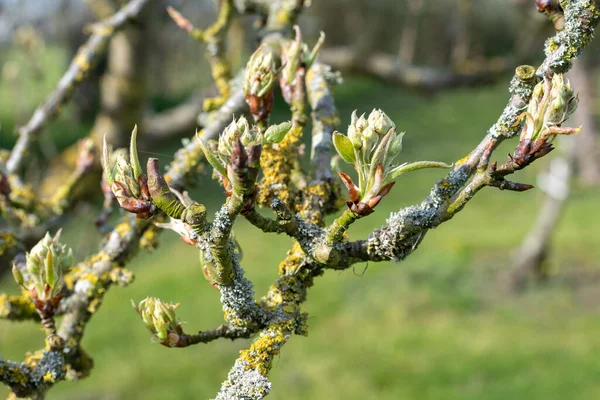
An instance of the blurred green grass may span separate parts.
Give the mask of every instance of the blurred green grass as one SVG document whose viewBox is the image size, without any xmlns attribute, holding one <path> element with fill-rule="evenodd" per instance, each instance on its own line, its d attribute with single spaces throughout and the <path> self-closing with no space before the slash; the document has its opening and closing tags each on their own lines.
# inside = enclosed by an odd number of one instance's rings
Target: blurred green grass
<svg viewBox="0 0 600 400">
<path fill-rule="evenodd" d="M 511 254 L 531 225 L 543 194 L 537 190 L 519 194 L 487 189 L 480 193 L 455 219 L 428 233 L 421 247 L 404 262 L 360 265 L 353 270 L 326 273 L 310 291 L 305 308 L 309 315 L 309 337 L 293 337 L 277 358 L 271 376 L 274 387 L 270 399 L 513 399 L 596 399 L 600 390 L 600 361 L 596 355 L 600 349 L 600 287 L 592 281 L 575 287 L 561 278 L 517 296 L 503 290 L 503 273 L 511 268 Z M 180 303 L 179 314 L 189 332 L 212 328 L 222 322 L 218 293 L 204 281 L 196 250 L 180 242 L 173 233 L 164 232 L 159 249 L 151 254 L 141 252 L 129 266 L 136 274 L 136 282 L 128 288 L 113 287 L 89 325 L 82 345 L 96 362 L 91 377 L 76 383 L 60 383 L 48 394 L 50 399 L 200 399 L 213 398 L 237 354 L 249 341 L 222 341 L 185 349 L 167 349 L 152 342 L 129 302 L 151 296 Z M 344 128 L 353 109 L 366 113 L 376 106 L 386 111 L 405 134 L 404 160 L 432 159 L 450 162 L 468 154 L 498 116 L 508 98 L 505 82 L 494 87 L 458 90 L 431 97 L 403 91 L 371 79 L 351 78 L 335 92 Z M 575 187 L 554 242 L 552 266 L 556 271 L 600 272 L 597 267 L 600 256 L 597 206 L 600 190 Z M 243 264 L 260 297 L 276 277 L 277 266 L 292 242 L 287 237 L 261 234 L 243 220 L 237 221 L 235 230 L 244 252 Z M 388 213 L 422 200 L 443 171 L 423 171 L 403 176 L 373 215 L 358 222 L 351 228 L 351 238 L 362 238 L 382 224 Z M 12 324 L 0 320 L 0 354 L 6 358 L 21 360 L 25 352 L 42 347 L 43 333 L 33 324 Z M 67 228 L 64 237 L 81 258 L 97 245 L 100 237 L 91 226 L 95 209 L 87 208 Z M 222 199 L 218 185 L 205 177 L 193 194 L 214 212 Z M 515 178 L 532 183 L 546 159 Z M 0 291 L 18 292 L 10 276 L 0 282 Z M 68 125 L 71 139 L 86 130 Z M 496 152 L 501 160 L 513 141 Z M 280 104 L 277 120 L 288 118 Z M 11 113 L 0 114 L 5 127 Z M 0 397 L 8 392 L 0 387 Z"/>
</svg>

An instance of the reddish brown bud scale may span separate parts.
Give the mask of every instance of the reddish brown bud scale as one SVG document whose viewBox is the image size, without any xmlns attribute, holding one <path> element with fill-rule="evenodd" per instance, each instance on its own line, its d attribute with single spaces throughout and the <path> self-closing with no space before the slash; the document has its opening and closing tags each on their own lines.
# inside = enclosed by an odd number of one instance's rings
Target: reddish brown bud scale
<svg viewBox="0 0 600 400">
<path fill-rule="evenodd" d="M 261 97 L 254 95 L 246 95 L 245 98 L 249 108 L 250 112 L 253 116 L 257 122 L 260 121 L 264 121 L 268 119 L 271 113 L 273 107 L 274 99 L 274 94 L 272 90 Z"/>
</svg>

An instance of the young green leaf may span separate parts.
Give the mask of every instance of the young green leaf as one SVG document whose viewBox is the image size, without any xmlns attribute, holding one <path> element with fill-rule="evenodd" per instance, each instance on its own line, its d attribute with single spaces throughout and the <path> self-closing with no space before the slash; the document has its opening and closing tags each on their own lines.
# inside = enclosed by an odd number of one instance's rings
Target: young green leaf
<svg viewBox="0 0 600 400">
<path fill-rule="evenodd" d="M 345 161 L 349 163 L 353 163 L 357 160 L 354 152 L 354 147 L 352 143 L 348 137 L 338 132 L 334 132 L 333 137 L 333 143 L 338 153 Z"/>
<path fill-rule="evenodd" d="M 134 178 L 137 180 L 142 173 L 142 169 L 139 161 L 137 149 L 137 126 L 135 124 L 131 135 L 130 150 L 130 162 L 133 172 Z"/>
<path fill-rule="evenodd" d="M 420 169 L 431 168 L 443 168 L 447 169 L 453 166 L 442 162 L 430 161 L 420 161 L 401 165 L 393 169 L 390 173 L 389 180 L 394 180 L 399 176 L 407 172 L 415 171 Z"/>
<path fill-rule="evenodd" d="M 227 174 L 225 166 L 218 157 L 218 156 L 211 151 L 197 134 L 197 137 L 199 141 L 200 146 L 208 162 L 223 176 L 227 176 Z"/>
<path fill-rule="evenodd" d="M 291 130 L 292 126 L 291 122 L 288 121 L 277 125 L 273 125 L 268 128 L 264 134 L 264 143 L 278 143 L 282 141 L 287 133 Z"/>
</svg>

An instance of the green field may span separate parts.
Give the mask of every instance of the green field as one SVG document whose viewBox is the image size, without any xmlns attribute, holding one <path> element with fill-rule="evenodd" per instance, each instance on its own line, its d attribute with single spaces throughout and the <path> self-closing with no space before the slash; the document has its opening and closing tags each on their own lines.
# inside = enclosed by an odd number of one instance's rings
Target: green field
<svg viewBox="0 0 600 400">
<path fill-rule="evenodd" d="M 270 399 L 544 399 L 597 399 L 600 395 L 600 267 L 600 218 L 597 212 L 600 190 L 575 187 L 553 243 L 552 280 L 517 295 L 506 290 L 505 281 L 513 253 L 534 219 L 543 194 L 538 189 L 520 194 L 487 189 L 476 196 L 463 212 L 428 235 L 418 250 L 404 262 L 359 265 L 353 270 L 325 273 L 310 291 L 305 308 L 309 315 L 309 337 L 295 337 L 282 349 L 271 374 L 273 389 Z M 128 288 L 113 287 L 87 329 L 83 345 L 96 362 L 91 377 L 76 383 L 60 383 L 50 393 L 48 399 L 207 399 L 215 395 L 239 351 L 250 343 L 222 341 L 185 349 L 168 349 L 152 342 L 129 301 L 150 296 L 181 303 L 178 311 L 187 331 L 213 328 L 222 322 L 218 293 L 203 279 L 197 252 L 166 231 L 156 252 L 140 254 L 129 267 L 136 273 L 136 282 Z M 507 99 L 507 80 L 494 87 L 458 90 L 427 98 L 371 80 L 349 79 L 336 93 L 344 127 L 353 109 L 366 112 L 377 106 L 387 112 L 405 134 L 404 160 L 430 159 L 451 162 L 467 154 L 499 115 Z M 276 276 L 278 263 L 292 242 L 286 237 L 260 234 L 241 219 L 234 229 L 244 251 L 243 265 L 256 287 L 257 297 L 263 294 Z M 387 213 L 420 201 L 443 172 L 423 171 L 403 176 L 373 214 L 352 226 L 351 238 L 361 238 L 383 223 Z M 0 321 L 0 355 L 10 359 L 22 359 L 26 351 L 42 347 L 43 332 L 32 323 L 14 324 Z M 94 209 L 85 209 L 63 236 L 81 258 L 97 245 L 100 238 L 91 224 Z M 204 178 L 202 192 L 215 189 L 210 198 L 195 197 L 214 211 L 222 199 L 217 184 Z M 545 162 L 538 163 L 516 177 L 532 183 Z M 0 282 L 0 291 L 18 292 L 10 275 Z M 501 161 L 514 141 L 496 152 Z M 0 398 L 8 392 L 0 387 Z"/>
</svg>

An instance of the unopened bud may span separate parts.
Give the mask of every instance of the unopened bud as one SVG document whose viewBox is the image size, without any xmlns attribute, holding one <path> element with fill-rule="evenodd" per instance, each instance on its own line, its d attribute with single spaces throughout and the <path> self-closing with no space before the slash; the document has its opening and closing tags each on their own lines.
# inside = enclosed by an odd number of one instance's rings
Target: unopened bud
<svg viewBox="0 0 600 400">
<path fill-rule="evenodd" d="M 30 252 L 26 254 L 26 275 L 17 267 L 13 266 L 13 274 L 17 283 L 29 290 L 41 301 L 48 301 L 57 296 L 62 289 L 64 272 L 69 270 L 73 262 L 73 257 L 72 250 L 65 245 L 59 244 L 60 230 L 53 239 L 47 232 L 44 238 L 33 247 Z"/>
<path fill-rule="evenodd" d="M 396 178 L 403 173 L 424 168 L 449 168 L 445 163 L 424 161 L 401 165 L 395 160 L 402 150 L 402 140 L 404 133 L 396 131 L 394 122 L 381 110 L 373 110 L 367 120 L 363 114 L 360 118 L 353 111 L 347 137 L 337 132 L 333 134 L 333 143 L 339 155 L 347 162 L 353 164 L 359 175 L 359 185 L 355 184 L 351 177 L 341 172 L 339 174 L 350 195 L 349 207 L 355 214 L 363 216 L 370 214 L 383 197 L 389 193 Z"/>
<path fill-rule="evenodd" d="M 268 92 L 272 90 L 275 80 L 276 69 L 274 61 L 270 52 L 265 52 L 265 46 L 261 45 L 254 53 L 249 60 L 246 68 L 243 85 L 243 89 L 246 96 L 255 96 L 262 97 Z"/>
<path fill-rule="evenodd" d="M 132 305 L 141 317 L 148 330 L 164 345 L 168 347 L 177 347 L 179 343 L 180 338 L 183 333 L 182 329 L 176 317 L 175 310 L 179 304 L 165 303 L 157 298 L 146 298 L 137 305 L 132 301 Z"/>
</svg>

